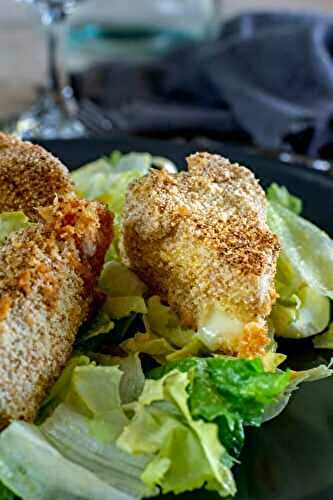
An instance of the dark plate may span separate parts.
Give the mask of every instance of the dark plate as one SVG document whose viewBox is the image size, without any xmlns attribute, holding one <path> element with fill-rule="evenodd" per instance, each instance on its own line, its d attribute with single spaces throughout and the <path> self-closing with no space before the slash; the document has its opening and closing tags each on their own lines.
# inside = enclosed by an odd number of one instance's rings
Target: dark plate
<svg viewBox="0 0 333 500">
<path fill-rule="evenodd" d="M 316 383 L 304 385 L 294 396 L 288 407 L 278 418 L 266 424 L 260 429 L 248 429 L 245 448 L 241 458 L 242 464 L 234 468 L 238 487 L 237 500 L 333 500 L 333 379 L 327 379 Z M 268 160 L 249 153 L 243 149 L 223 144 L 212 143 L 209 148 L 201 146 L 194 142 L 186 144 L 120 137 L 106 141 L 86 140 L 44 142 L 45 147 L 60 157 L 68 167 L 74 168 L 117 149 L 124 152 L 135 151 L 150 152 L 156 155 L 164 155 L 175 161 L 180 166 L 185 166 L 185 157 L 190 153 L 202 149 L 218 152 L 250 167 L 266 186 L 272 182 L 283 184 L 289 189 L 303 199 L 305 216 L 333 235 L 333 215 L 330 206 L 333 199 L 333 181 L 319 174 L 297 167 L 286 166 L 276 161 Z M 279 349 L 289 354 L 288 363 L 297 368 L 310 367 L 327 360 L 329 353 L 315 352 L 310 341 L 289 341 L 281 344 Z M 219 499 L 217 495 L 202 491 L 179 496 L 179 500 L 208 500 Z M 162 498 L 174 498 L 171 494 Z"/>
</svg>

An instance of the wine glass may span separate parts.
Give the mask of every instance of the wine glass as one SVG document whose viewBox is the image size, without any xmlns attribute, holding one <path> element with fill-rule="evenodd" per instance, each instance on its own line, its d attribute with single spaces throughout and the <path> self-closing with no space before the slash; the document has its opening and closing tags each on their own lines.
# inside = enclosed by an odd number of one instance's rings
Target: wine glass
<svg viewBox="0 0 333 500">
<path fill-rule="evenodd" d="M 40 138 L 44 139 L 65 138 L 73 138 L 82 136 L 86 134 L 86 129 L 77 116 L 78 108 L 61 55 L 61 49 L 64 38 L 64 29 L 65 21 L 76 5 L 84 0 L 17 0 L 34 6 L 38 12 L 46 33 L 48 53 L 48 82 L 37 101 L 30 110 L 26 111 L 14 122 L 7 127 L 7 131 L 24 139 L 31 139 Z"/>
</svg>

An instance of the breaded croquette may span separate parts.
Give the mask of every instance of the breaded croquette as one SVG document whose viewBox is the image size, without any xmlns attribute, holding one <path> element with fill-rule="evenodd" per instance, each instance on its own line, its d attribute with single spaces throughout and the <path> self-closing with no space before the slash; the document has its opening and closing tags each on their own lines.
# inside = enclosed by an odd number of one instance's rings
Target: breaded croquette
<svg viewBox="0 0 333 500">
<path fill-rule="evenodd" d="M 161 171 L 153 171 L 132 183 L 129 189 L 123 214 L 123 224 L 125 257 L 130 266 L 153 291 L 161 296 L 179 315 L 184 325 L 201 330 L 207 339 L 214 332 L 214 350 L 251 357 L 262 354 L 269 341 L 265 319 L 269 314 L 276 297 L 274 279 L 279 248 L 279 243 L 266 224 L 266 203 L 265 194 L 252 173 L 247 168 L 234 164 L 219 156 L 206 153 L 198 153 L 188 158 L 188 171 L 174 175 Z"/>
<path fill-rule="evenodd" d="M 40 207 L 52 205 L 55 196 L 63 196 L 75 191 L 68 171 L 60 161 L 40 146 L 32 144 L 28 142 L 24 142 L 14 137 L 0 133 L 0 212 L 22 210 L 32 220 L 39 220 L 38 209 Z"/>
<path fill-rule="evenodd" d="M 56 200 L 52 206 L 41 210 L 41 217 L 45 219 L 45 223 L 39 222 L 10 236 L 0 250 L 0 428 L 15 419 L 34 420 L 39 407 L 45 396 L 71 355 L 75 337 L 79 327 L 86 318 L 93 296 L 94 285 L 104 263 L 104 256 L 112 237 L 112 216 L 101 204 L 70 197 L 63 200 Z"/>
<path fill-rule="evenodd" d="M 112 239 L 112 216 L 103 204 L 81 200 L 76 197 L 68 170 L 56 158 L 40 147 L 0 133 L 0 211 L 22 210 L 34 224 L 27 228 L 12 234 L 0 249 L 0 428 L 15 419 L 34 420 L 41 402 L 66 363 L 71 353 L 78 328 L 86 318 L 94 297 L 94 287 L 103 265 L 105 253 Z"/>
</svg>

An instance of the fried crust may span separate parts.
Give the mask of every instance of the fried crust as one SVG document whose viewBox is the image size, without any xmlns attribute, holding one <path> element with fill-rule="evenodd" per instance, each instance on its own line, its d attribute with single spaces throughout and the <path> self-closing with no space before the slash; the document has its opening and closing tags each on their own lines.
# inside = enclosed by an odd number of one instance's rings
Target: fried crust
<svg viewBox="0 0 333 500">
<path fill-rule="evenodd" d="M 0 212 L 22 210 L 32 220 L 40 220 L 38 212 L 39 207 L 52 205 L 54 201 L 55 196 L 63 196 L 73 192 L 74 188 L 67 169 L 62 163 L 51 154 L 41 147 L 28 142 L 24 142 L 14 137 L 0 133 Z"/>
<path fill-rule="evenodd" d="M 124 245 L 127 260 L 130 265 L 155 293 L 159 294 L 179 315 L 184 325 L 196 329 L 203 309 L 208 302 L 222 305 L 223 310 L 247 323 L 258 322 L 267 317 L 276 298 L 274 282 L 279 243 L 266 224 L 266 203 L 265 194 L 252 172 L 217 155 L 199 153 L 188 158 L 188 171 L 174 175 L 161 171 L 153 171 L 144 177 L 137 180 L 130 186 L 123 215 Z M 246 352 L 243 345 L 238 351 Z"/>
<path fill-rule="evenodd" d="M 112 237 L 112 216 L 101 204 L 88 202 L 74 198 L 58 201 L 41 214 L 46 220 L 12 235 L 0 249 L 0 426 L 8 424 L 11 420 L 18 419 L 33 421 L 40 405 L 48 391 L 60 373 L 72 352 L 72 348 L 78 328 L 86 318 L 93 298 L 93 290 L 104 261 L 104 256 Z"/>
</svg>

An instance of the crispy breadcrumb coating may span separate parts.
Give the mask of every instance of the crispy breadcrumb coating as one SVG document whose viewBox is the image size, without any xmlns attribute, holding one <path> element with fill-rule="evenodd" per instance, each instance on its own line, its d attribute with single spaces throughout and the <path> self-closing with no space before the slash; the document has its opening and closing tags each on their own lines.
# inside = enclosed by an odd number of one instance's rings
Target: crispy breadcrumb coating
<svg viewBox="0 0 333 500">
<path fill-rule="evenodd" d="M 188 158 L 188 171 L 174 175 L 161 171 L 152 171 L 144 177 L 137 180 L 130 186 L 123 215 L 124 245 L 127 260 L 130 265 L 155 293 L 159 294 L 179 315 L 184 325 L 197 329 L 209 308 L 217 306 L 231 318 L 235 318 L 244 324 L 242 335 L 231 339 L 221 337 L 220 350 L 250 357 L 261 354 L 269 341 L 264 319 L 268 316 L 276 297 L 274 279 L 279 248 L 279 243 L 266 224 L 266 204 L 265 193 L 259 185 L 252 172 L 219 156 L 206 153 L 199 153 Z"/>
<path fill-rule="evenodd" d="M 94 285 L 103 265 L 105 252 L 110 244 L 112 232 L 112 216 L 101 204 L 88 202 L 74 198 L 56 202 L 54 206 L 47 208 L 47 222 L 37 224 L 12 235 L 0 249 L 0 427 L 15 419 L 33 421 L 40 405 L 49 389 L 59 375 L 71 354 L 74 340 L 79 327 L 86 318 L 93 296 Z"/>
<path fill-rule="evenodd" d="M 13 233 L 0 248 L 0 428 L 15 419 L 33 421 L 43 399 L 70 357 L 74 341 L 79 327 L 86 318 L 95 295 L 95 285 L 104 261 L 105 254 L 112 240 L 112 215 L 103 204 L 79 199 L 75 196 L 69 173 L 61 163 L 40 147 L 0 134 L 0 211 L 23 210 L 35 223 L 26 229 Z"/>
<path fill-rule="evenodd" d="M 38 208 L 44 206 L 52 205 L 55 195 L 62 196 L 71 193 L 74 189 L 68 170 L 64 167 L 60 161 L 41 147 L 28 142 L 24 142 L 14 137 L 0 133 L 0 212 L 22 210 L 32 220 L 39 220 Z"/>
</svg>

